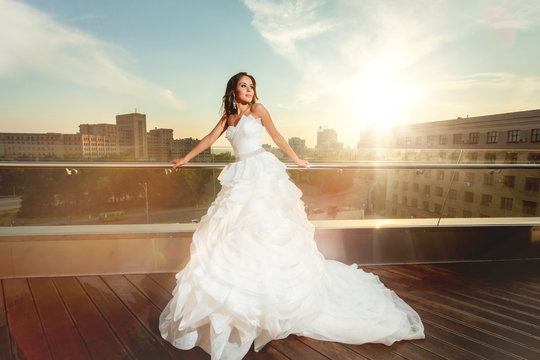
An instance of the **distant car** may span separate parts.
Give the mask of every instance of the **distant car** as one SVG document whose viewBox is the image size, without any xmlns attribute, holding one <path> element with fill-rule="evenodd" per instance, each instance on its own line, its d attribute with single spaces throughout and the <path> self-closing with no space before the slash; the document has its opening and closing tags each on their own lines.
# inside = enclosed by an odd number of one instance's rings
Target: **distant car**
<svg viewBox="0 0 540 360">
<path fill-rule="evenodd" d="M 193 219 L 192 218 L 191 223 L 199 223 L 200 220 L 198 219 Z"/>
<path fill-rule="evenodd" d="M 314 214 L 324 213 L 325 211 L 322 209 L 318 208 L 314 208 L 313 211 Z"/>
</svg>

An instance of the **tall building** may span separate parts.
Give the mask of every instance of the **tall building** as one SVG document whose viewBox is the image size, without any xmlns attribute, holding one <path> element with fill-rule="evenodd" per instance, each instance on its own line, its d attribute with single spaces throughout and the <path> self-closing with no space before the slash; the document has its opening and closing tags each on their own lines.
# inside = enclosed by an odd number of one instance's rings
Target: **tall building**
<svg viewBox="0 0 540 360">
<path fill-rule="evenodd" d="M 133 155 L 136 159 L 143 160 L 148 159 L 147 133 L 146 130 L 146 115 L 138 113 L 132 113 L 128 114 L 116 115 L 116 123 L 118 131 L 118 141 L 120 153 Z"/>
<path fill-rule="evenodd" d="M 403 218 L 416 217 L 504 217 L 539 216 L 538 204 L 540 199 L 540 170 L 431 170 L 427 169 L 422 171 L 406 170 L 398 170 L 388 171 L 386 194 L 386 216 Z M 399 126 L 394 129 L 393 151 L 401 157 L 393 160 L 431 161 L 512 163 L 521 162 L 540 162 L 540 110 L 526 111 Z"/>
<path fill-rule="evenodd" d="M 155 128 L 155 129 L 149 131 L 147 140 L 148 146 L 148 152 L 149 160 L 153 161 L 164 162 L 172 160 L 173 133 L 173 129 L 159 129 Z"/>
<path fill-rule="evenodd" d="M 334 129 L 324 128 L 320 126 L 317 132 L 317 146 L 318 154 L 319 158 L 330 158 L 337 159 L 343 149 L 343 143 L 337 141 L 337 133 Z"/>
<path fill-rule="evenodd" d="M 114 124 L 100 123 L 102 124 L 79 124 L 79 130 L 80 134 L 91 135 L 103 136 L 104 140 L 105 154 L 118 154 L 119 150 L 118 127 Z"/>
</svg>

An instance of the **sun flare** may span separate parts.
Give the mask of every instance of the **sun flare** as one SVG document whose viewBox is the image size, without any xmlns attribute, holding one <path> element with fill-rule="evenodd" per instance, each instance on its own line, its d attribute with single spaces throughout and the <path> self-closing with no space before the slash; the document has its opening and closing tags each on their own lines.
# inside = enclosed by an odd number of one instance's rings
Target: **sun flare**
<svg viewBox="0 0 540 360">
<path fill-rule="evenodd" d="M 393 79 L 390 72 L 374 69 L 365 73 L 360 77 L 350 82 L 347 90 L 351 115 L 349 118 L 357 124 L 360 123 L 361 128 L 376 128 L 382 131 L 389 131 L 392 126 L 398 123 L 404 116 L 407 109 L 407 105 L 413 101 L 414 95 L 412 89 Z"/>
</svg>

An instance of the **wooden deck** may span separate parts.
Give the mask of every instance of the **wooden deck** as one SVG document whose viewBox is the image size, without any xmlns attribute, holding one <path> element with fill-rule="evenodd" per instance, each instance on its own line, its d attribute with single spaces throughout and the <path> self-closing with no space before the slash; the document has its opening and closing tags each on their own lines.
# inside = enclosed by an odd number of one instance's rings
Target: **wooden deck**
<svg viewBox="0 0 540 360">
<path fill-rule="evenodd" d="M 249 352 L 247 359 L 348 359 L 540 359 L 540 261 L 432 265 L 368 266 L 363 269 L 377 274 L 383 282 L 417 310 L 425 324 L 426 340 L 398 342 L 389 347 L 378 344 L 368 344 L 357 346 L 318 341 L 307 338 L 291 336 L 286 339 L 272 342 L 259 353 Z M 190 351 L 177 350 L 161 339 L 158 329 L 158 316 L 168 301 L 175 283 L 174 274 L 154 274 L 14 279 L 2 280 L 0 290 L 0 359 L 210 359 L 208 355 L 198 348 Z"/>
</svg>

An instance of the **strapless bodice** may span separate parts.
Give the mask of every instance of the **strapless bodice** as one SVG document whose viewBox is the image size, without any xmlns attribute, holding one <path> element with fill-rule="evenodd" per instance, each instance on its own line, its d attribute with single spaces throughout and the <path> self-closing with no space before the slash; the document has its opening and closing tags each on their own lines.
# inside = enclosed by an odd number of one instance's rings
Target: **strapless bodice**
<svg viewBox="0 0 540 360">
<path fill-rule="evenodd" d="M 236 126 L 229 126 L 226 131 L 226 137 L 230 142 L 236 155 L 240 155 L 250 153 L 262 147 L 262 124 L 260 118 L 254 118 L 251 114 L 247 116 L 243 115 L 242 116 Z"/>
</svg>

